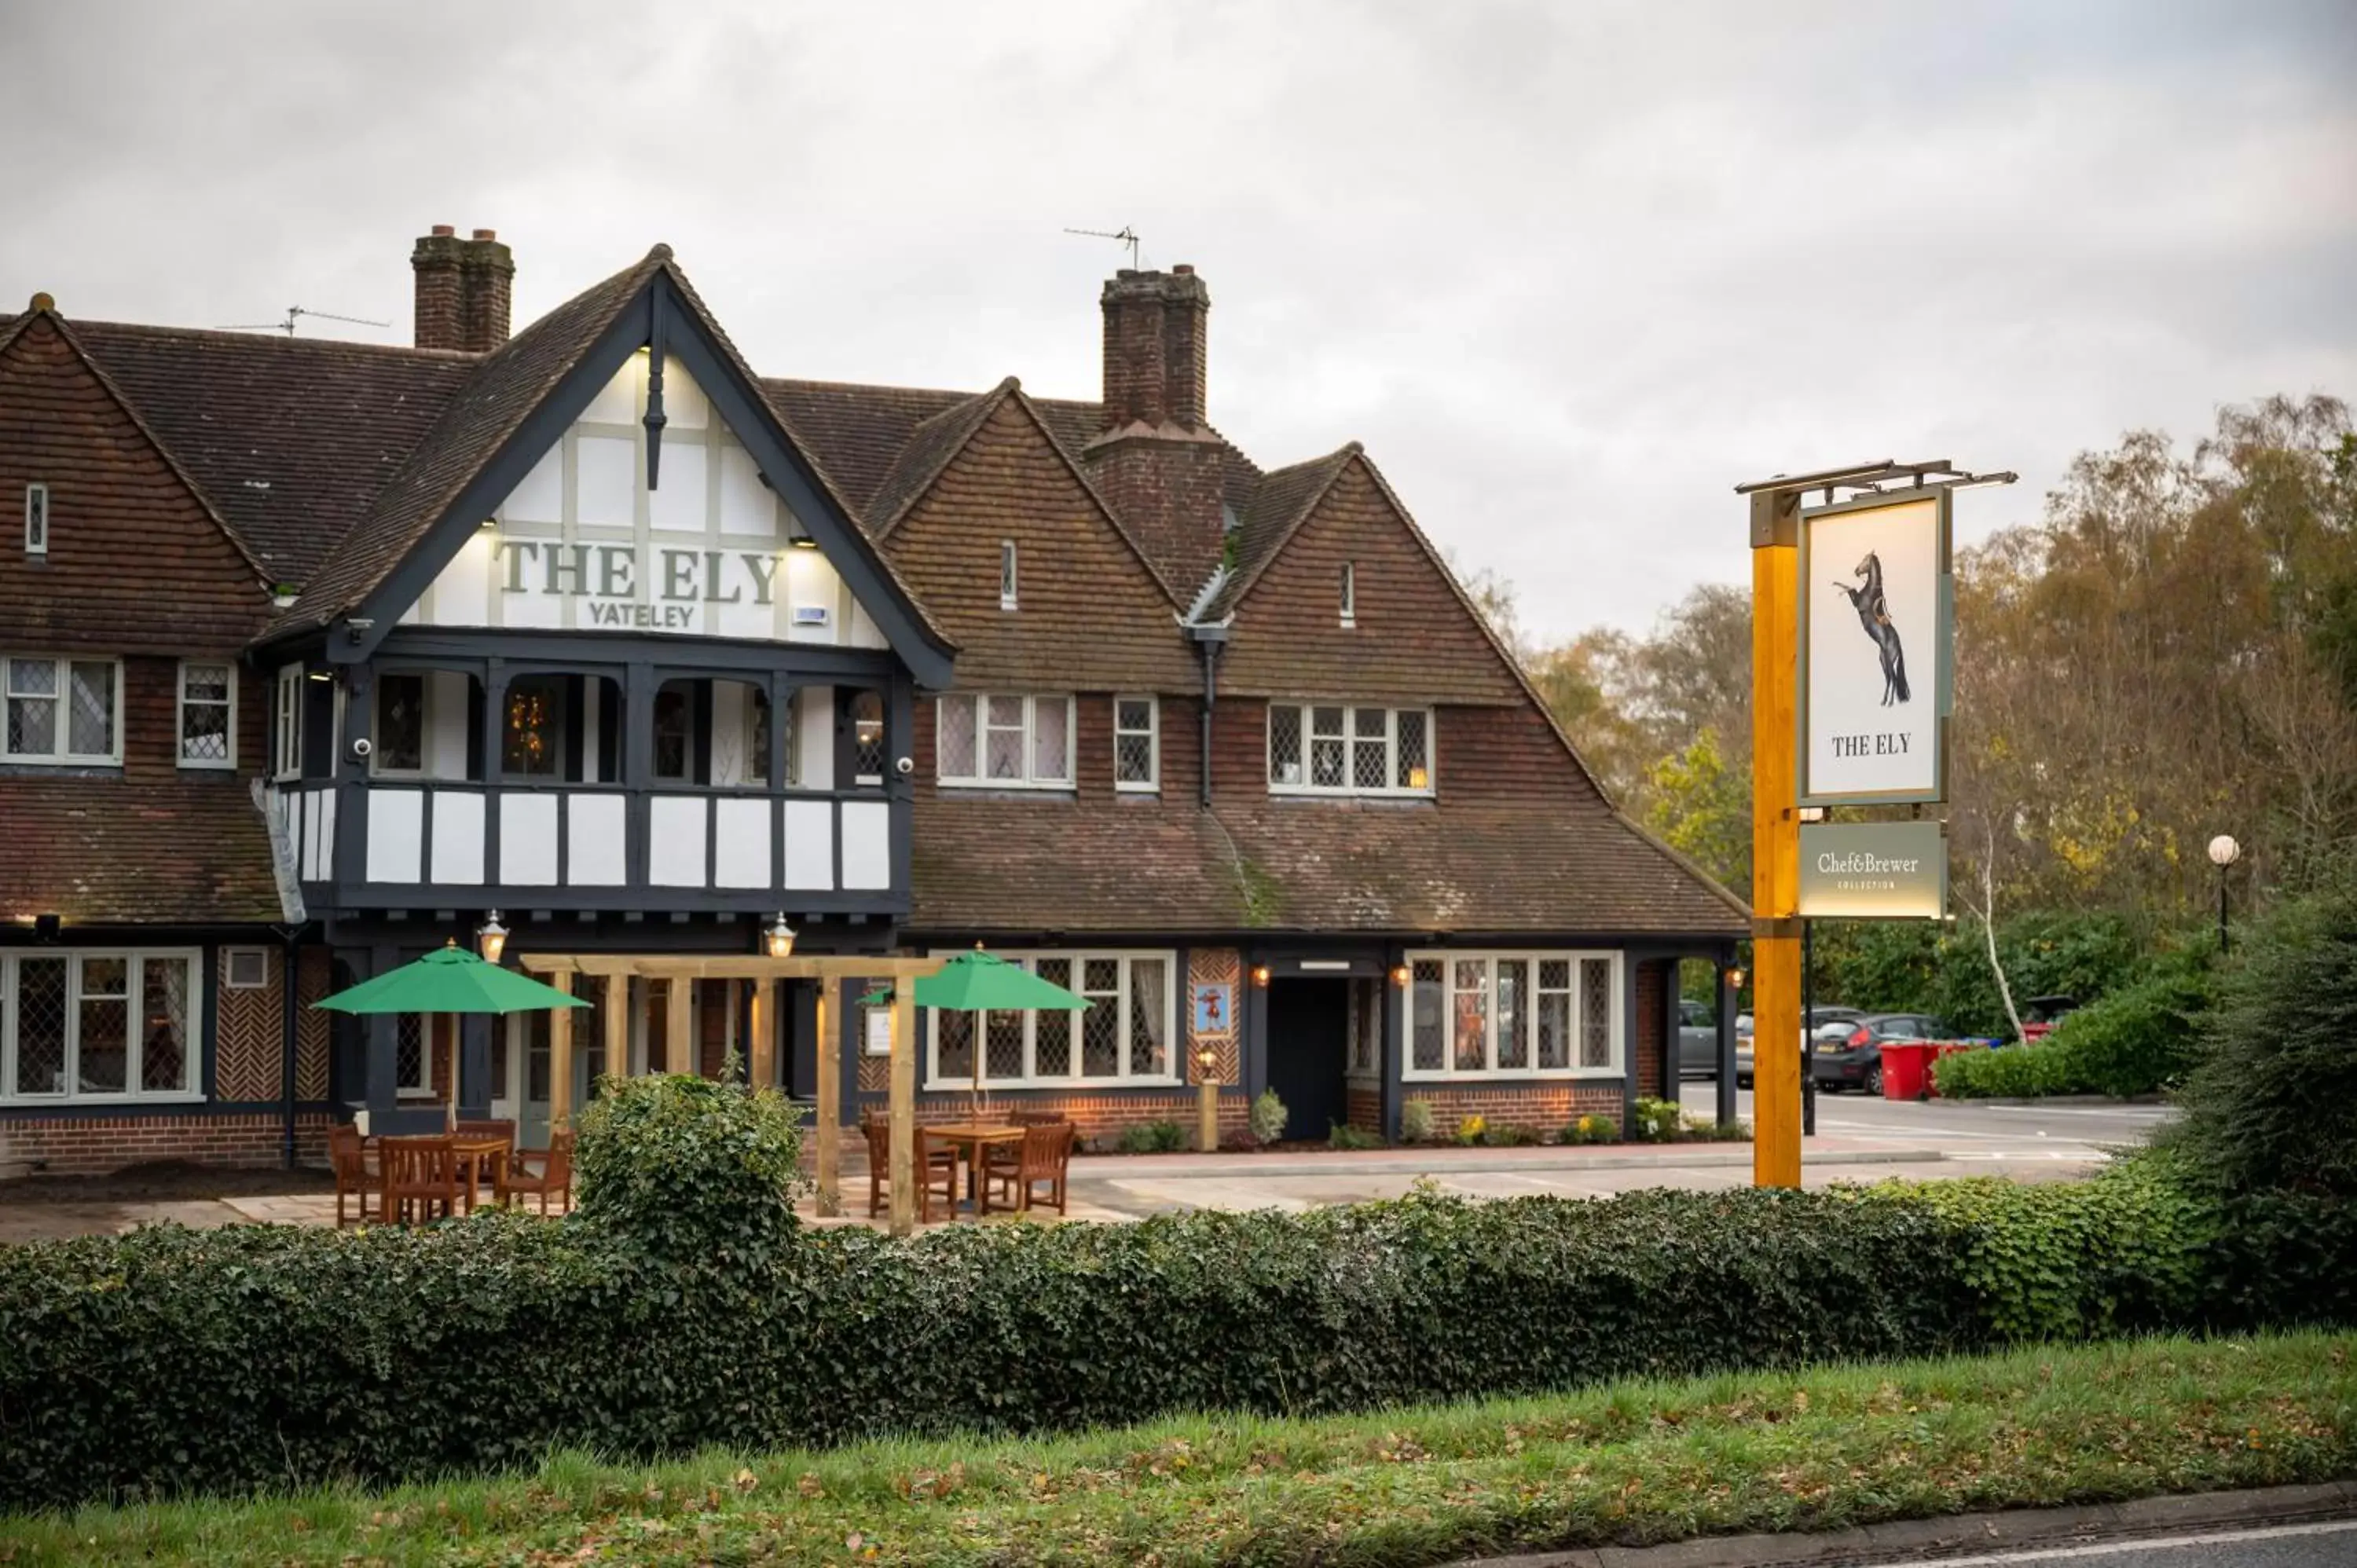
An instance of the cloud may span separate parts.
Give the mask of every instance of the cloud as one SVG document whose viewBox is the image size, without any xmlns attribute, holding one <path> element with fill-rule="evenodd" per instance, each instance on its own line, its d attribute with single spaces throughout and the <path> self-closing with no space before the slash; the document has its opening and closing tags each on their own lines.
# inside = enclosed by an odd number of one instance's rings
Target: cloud
<svg viewBox="0 0 2357 1568">
<path fill-rule="evenodd" d="M 1694 582 L 1745 575 L 1738 479 L 1865 456 L 1938 456 L 2023 471 L 2026 484 L 1962 503 L 1966 534 L 2031 515 L 2072 454 L 2144 425 L 2197 434 L 2218 404 L 2276 392 L 2357 391 L 2357 21 L 2344 5 L 1963 5 L 1932 11 L 1867 5 L 1141 5 L 1022 6 L 296 5 L 37 7 L 13 25 L 23 71 L 0 110 L 21 188 L 0 242 L 0 299 L 48 288 L 71 314 L 210 325 L 272 319 L 290 303 L 407 324 L 407 243 L 433 221 L 495 227 L 517 247 L 519 317 L 534 314 L 667 240 L 753 361 L 770 373 L 979 388 L 1011 371 L 1046 395 L 1094 392 L 1097 283 L 1123 255 L 1063 229 L 1138 226 L 1149 264 L 1195 262 L 1213 290 L 1211 411 L 1221 427 L 1269 465 L 1363 439 L 1426 526 L 1464 563 L 1514 580 L 1536 632 L 1643 625 Z"/>
</svg>

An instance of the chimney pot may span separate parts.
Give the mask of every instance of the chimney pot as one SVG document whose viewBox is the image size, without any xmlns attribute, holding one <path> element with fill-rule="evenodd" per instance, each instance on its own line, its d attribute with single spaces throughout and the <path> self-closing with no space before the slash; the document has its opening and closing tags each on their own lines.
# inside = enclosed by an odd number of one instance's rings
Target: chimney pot
<svg viewBox="0 0 2357 1568">
<path fill-rule="evenodd" d="M 472 239 L 479 242 L 496 240 L 497 236 L 495 230 L 479 228 L 472 231 Z"/>
<path fill-rule="evenodd" d="M 433 226 L 430 231 L 431 235 L 436 237 L 455 237 L 455 227 L 447 224 L 437 224 Z"/>
<path fill-rule="evenodd" d="M 1173 267 L 1174 274 L 1178 275 L 1188 276 L 1193 275 L 1195 270 L 1192 264 L 1187 263 L 1179 263 Z"/>
</svg>

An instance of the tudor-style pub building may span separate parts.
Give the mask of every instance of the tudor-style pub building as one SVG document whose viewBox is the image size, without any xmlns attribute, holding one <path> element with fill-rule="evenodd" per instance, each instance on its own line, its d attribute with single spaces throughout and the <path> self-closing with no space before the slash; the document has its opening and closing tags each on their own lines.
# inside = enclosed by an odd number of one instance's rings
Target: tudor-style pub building
<svg viewBox="0 0 2357 1568">
<path fill-rule="evenodd" d="M 1092 1137 L 1142 1120 L 1189 1120 L 1199 1075 L 1217 1079 L 1224 1126 L 1274 1086 L 1303 1138 L 1342 1122 L 1395 1134 L 1405 1101 L 1545 1129 L 1675 1090 L 1675 962 L 1729 960 L 1745 908 L 1615 811 L 1369 456 L 1356 446 L 1263 470 L 1209 422 L 1208 287 L 1190 268 L 1120 274 L 1103 287 L 1103 384 L 1099 401 L 773 379 L 747 365 L 665 246 L 510 336 L 512 253 L 492 232 L 436 229 L 414 243 L 415 347 L 79 320 L 40 294 L 0 329 L 0 1169 L 91 1172 L 159 1157 L 258 1165 L 316 1155 L 330 1122 L 363 1115 L 375 1132 L 439 1125 L 446 1110 L 515 1117 L 536 1144 L 610 1071 L 720 1071 L 755 1061 L 788 1093 L 814 1095 L 821 1052 L 837 1053 L 845 1112 L 884 1096 L 882 1035 L 849 981 L 823 1016 L 813 981 L 757 1010 L 742 980 L 582 976 L 575 1051 L 552 1053 L 546 1019 L 329 1018 L 311 1001 L 498 922 L 511 964 L 547 954 L 752 955 L 783 921 L 804 954 L 924 955 L 984 943 L 1091 999 L 1080 1014 L 920 1016 L 920 1115 L 957 1114 L 970 1088 L 1062 1105 Z"/>
</svg>

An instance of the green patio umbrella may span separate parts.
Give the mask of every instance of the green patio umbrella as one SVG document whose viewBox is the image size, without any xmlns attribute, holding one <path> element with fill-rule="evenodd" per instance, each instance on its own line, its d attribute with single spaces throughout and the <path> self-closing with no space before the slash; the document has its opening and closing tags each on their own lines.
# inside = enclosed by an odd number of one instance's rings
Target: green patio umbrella
<svg viewBox="0 0 2357 1568">
<path fill-rule="evenodd" d="M 974 1012 L 1061 1010 L 1081 1011 L 1090 1007 L 1089 1000 L 977 947 L 950 959 L 936 973 L 917 978 L 912 997 L 917 1004 L 936 1009 Z M 982 1080 L 985 1041 L 977 1035 L 973 1045 L 974 1070 L 974 1096 L 977 1111 L 983 1095 Z"/>
<path fill-rule="evenodd" d="M 495 1015 L 589 1005 L 586 1001 L 489 961 L 453 942 L 412 962 L 316 1002 L 314 1007 L 354 1015 L 408 1014 L 459 1014 Z M 446 1103 L 446 1122 L 455 1124 L 457 1066 L 453 1041 L 452 1092 Z"/>
</svg>

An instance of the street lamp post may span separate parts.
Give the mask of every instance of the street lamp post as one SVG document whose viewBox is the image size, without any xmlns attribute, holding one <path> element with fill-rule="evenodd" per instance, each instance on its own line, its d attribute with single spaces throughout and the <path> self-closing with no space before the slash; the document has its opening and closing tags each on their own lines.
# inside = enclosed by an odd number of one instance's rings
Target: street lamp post
<svg viewBox="0 0 2357 1568">
<path fill-rule="evenodd" d="M 2208 846 L 2208 856 L 2218 870 L 2218 925 L 2220 951 L 2222 955 L 2229 951 L 2229 940 L 2227 871 L 2239 858 L 2242 847 L 2232 835 L 2222 833 L 2212 838 Z"/>
</svg>

